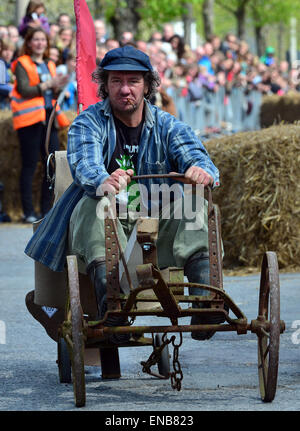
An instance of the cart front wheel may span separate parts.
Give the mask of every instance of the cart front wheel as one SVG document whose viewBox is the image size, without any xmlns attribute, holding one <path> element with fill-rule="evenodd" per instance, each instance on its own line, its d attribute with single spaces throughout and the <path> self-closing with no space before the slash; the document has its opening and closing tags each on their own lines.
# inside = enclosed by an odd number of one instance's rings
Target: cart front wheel
<svg viewBox="0 0 300 431">
<path fill-rule="evenodd" d="M 272 252 L 266 252 L 263 258 L 261 273 L 259 301 L 258 319 L 269 324 L 268 332 L 264 330 L 257 334 L 258 338 L 258 370 L 260 391 L 261 397 L 264 402 L 269 402 L 273 401 L 276 392 L 278 371 L 279 355 L 280 325 L 280 290 L 278 265 L 276 253 Z"/>
</svg>

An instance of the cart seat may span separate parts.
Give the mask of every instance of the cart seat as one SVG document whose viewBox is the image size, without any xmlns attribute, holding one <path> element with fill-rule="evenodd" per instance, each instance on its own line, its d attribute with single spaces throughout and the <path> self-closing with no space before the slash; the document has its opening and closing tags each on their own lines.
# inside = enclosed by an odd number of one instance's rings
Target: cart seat
<svg viewBox="0 0 300 431">
<path fill-rule="evenodd" d="M 55 175 L 54 194 L 55 198 L 54 199 L 54 204 L 58 200 L 73 181 L 72 177 L 67 158 L 67 151 L 55 151 Z"/>
</svg>

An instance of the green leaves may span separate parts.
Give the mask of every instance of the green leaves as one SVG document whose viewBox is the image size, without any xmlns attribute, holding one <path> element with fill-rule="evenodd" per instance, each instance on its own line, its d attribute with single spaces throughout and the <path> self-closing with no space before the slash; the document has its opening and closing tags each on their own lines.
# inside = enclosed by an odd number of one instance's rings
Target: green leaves
<svg viewBox="0 0 300 431">
<path fill-rule="evenodd" d="M 184 0 L 144 0 L 144 7 L 141 7 L 140 12 L 143 18 L 147 20 L 151 20 L 154 23 L 160 24 L 164 22 L 171 21 L 176 18 L 180 18 L 185 9 L 184 8 Z"/>
<path fill-rule="evenodd" d="M 294 0 L 252 0 L 250 4 L 250 12 L 252 16 L 256 23 L 260 25 L 271 24 L 277 23 L 283 21 L 288 21 L 292 17 L 299 16 L 299 8 Z"/>
</svg>

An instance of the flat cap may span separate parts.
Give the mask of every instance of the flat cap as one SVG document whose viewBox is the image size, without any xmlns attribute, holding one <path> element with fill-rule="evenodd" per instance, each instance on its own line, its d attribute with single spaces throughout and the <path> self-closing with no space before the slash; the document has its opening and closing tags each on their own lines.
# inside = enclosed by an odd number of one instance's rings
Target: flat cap
<svg viewBox="0 0 300 431">
<path fill-rule="evenodd" d="M 125 45 L 125 46 L 108 51 L 102 60 L 99 66 L 105 70 L 120 71 L 152 71 L 153 69 L 148 55 L 130 45 Z"/>
</svg>

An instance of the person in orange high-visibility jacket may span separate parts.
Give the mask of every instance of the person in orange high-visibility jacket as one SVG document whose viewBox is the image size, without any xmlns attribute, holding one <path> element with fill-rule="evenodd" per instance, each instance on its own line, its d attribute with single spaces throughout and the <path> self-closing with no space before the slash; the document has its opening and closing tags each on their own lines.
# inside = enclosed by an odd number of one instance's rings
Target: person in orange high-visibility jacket
<svg viewBox="0 0 300 431">
<path fill-rule="evenodd" d="M 45 149 L 45 143 L 48 123 L 55 101 L 55 96 L 66 84 L 69 76 L 56 75 L 56 65 L 48 59 L 49 51 L 49 39 L 47 34 L 42 28 L 34 28 L 27 32 L 21 54 L 11 66 L 16 78 L 11 96 L 11 106 L 13 117 L 13 125 L 18 134 L 20 145 L 22 164 L 20 179 L 20 187 L 22 204 L 24 215 L 23 222 L 31 223 L 37 220 L 40 215 L 42 217 L 51 209 L 53 192 L 49 190 L 46 177 L 46 169 L 47 155 Z M 35 214 L 32 195 L 32 185 L 34 174 L 41 155 L 45 171 L 42 186 L 40 206 L 40 214 Z M 51 129 L 48 149 L 49 153 L 59 150 L 59 144 L 57 128 L 70 126 L 69 120 L 57 104 L 55 120 Z"/>
</svg>

